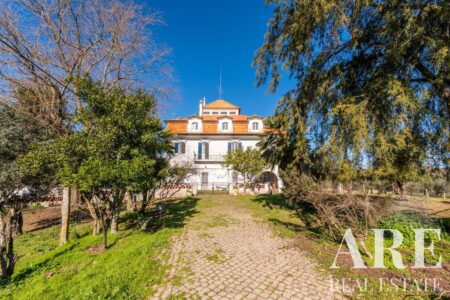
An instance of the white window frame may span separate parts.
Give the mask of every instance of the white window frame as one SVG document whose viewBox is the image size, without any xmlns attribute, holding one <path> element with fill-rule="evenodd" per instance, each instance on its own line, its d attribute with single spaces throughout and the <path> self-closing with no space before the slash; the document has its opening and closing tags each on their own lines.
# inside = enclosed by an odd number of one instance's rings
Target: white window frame
<svg viewBox="0 0 450 300">
<path fill-rule="evenodd" d="M 263 132 L 263 119 L 258 117 L 253 117 L 248 120 L 248 131 L 251 132 L 255 133 L 258 132 Z M 255 122 L 257 125 L 257 129 L 254 129 Z"/>
<path fill-rule="evenodd" d="M 233 132 L 233 128 L 232 119 L 228 117 L 223 117 L 218 119 L 218 132 L 225 133 L 231 133 Z M 224 123 L 227 123 L 226 128 L 225 130 L 224 126 Z"/>
<path fill-rule="evenodd" d="M 221 127 L 222 131 L 228 131 L 229 129 L 229 122 L 222 122 L 222 126 Z"/>
<path fill-rule="evenodd" d="M 193 117 L 188 120 L 188 132 L 194 133 L 198 132 L 202 132 L 202 121 L 201 119 L 197 117 Z M 198 125 L 195 125 L 196 124 Z"/>
</svg>

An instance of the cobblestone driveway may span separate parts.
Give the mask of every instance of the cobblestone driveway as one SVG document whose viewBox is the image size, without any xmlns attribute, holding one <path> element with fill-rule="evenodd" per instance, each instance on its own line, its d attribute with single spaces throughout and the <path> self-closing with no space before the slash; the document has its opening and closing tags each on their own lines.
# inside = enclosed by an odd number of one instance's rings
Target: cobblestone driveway
<svg viewBox="0 0 450 300">
<path fill-rule="evenodd" d="M 168 275 L 168 284 L 160 288 L 154 299 L 165 299 L 169 297 L 193 299 L 333 299 L 334 295 L 329 292 L 329 281 L 328 276 L 318 270 L 318 266 L 300 250 L 292 246 L 292 239 L 274 236 L 269 226 L 260 222 L 252 217 L 251 211 L 237 205 L 230 204 L 229 196 L 215 196 L 214 205 L 204 208 L 188 222 L 181 237 L 179 236 L 173 241 L 170 262 L 173 267 Z"/>
</svg>

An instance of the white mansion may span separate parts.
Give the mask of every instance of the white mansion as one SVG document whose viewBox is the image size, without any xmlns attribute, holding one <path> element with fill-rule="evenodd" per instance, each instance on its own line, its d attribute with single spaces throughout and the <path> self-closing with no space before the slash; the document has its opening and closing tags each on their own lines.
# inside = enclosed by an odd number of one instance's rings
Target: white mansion
<svg viewBox="0 0 450 300">
<path fill-rule="evenodd" d="M 176 164 L 190 164 L 195 168 L 196 174 L 187 180 L 198 190 L 228 189 L 232 186 L 237 187 L 242 181 L 241 176 L 231 168 L 223 167 L 224 154 L 237 148 L 256 147 L 260 137 L 264 130 L 263 118 L 257 115 L 249 116 L 240 114 L 240 108 L 224 100 L 217 100 L 207 104 L 205 98 L 200 100 L 198 114 L 187 117 L 165 120 L 167 127 L 174 135 L 173 141 L 175 150 L 171 163 Z M 278 176 L 278 169 L 276 168 L 272 171 L 268 170 L 261 175 L 261 179 L 265 184 L 265 189 L 277 190 L 282 186 Z"/>
</svg>

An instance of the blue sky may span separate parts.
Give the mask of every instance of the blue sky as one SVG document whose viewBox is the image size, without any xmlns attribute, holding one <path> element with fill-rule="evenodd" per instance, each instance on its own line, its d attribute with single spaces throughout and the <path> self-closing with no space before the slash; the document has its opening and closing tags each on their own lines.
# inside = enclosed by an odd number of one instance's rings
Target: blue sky
<svg viewBox="0 0 450 300">
<path fill-rule="evenodd" d="M 162 111 L 162 118 L 169 118 L 187 116 L 196 113 L 199 99 L 205 96 L 208 103 L 218 98 L 219 74 L 222 68 L 222 81 L 223 99 L 227 100 L 240 107 L 243 114 L 268 116 L 273 113 L 277 100 L 286 90 L 286 83 L 282 83 L 276 94 L 272 94 L 267 91 L 267 87 L 256 88 L 254 81 L 255 69 L 251 67 L 253 56 L 256 50 L 263 42 L 263 38 L 271 12 L 271 7 L 266 6 L 263 0 L 193 0 L 189 1 L 181 0 L 155 0 L 147 2 L 150 7 L 162 12 L 165 24 L 155 30 L 156 38 L 169 46 L 172 50 L 171 58 L 177 80 L 178 99 L 170 99 L 171 105 Z"/>
</svg>

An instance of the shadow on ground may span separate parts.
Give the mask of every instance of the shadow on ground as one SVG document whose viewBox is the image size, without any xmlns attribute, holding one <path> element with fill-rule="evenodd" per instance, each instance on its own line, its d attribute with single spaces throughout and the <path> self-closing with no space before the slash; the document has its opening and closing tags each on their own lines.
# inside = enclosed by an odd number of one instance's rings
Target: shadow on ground
<svg viewBox="0 0 450 300">
<path fill-rule="evenodd" d="M 23 211 L 25 224 L 24 225 L 24 232 L 32 232 L 52 227 L 61 224 L 61 205 L 45 208 L 41 208 L 33 210 L 27 209 Z M 82 209 L 79 207 L 72 207 L 70 214 L 70 220 L 73 224 L 74 222 L 78 223 L 91 221 L 92 219 L 87 209 Z"/>
<path fill-rule="evenodd" d="M 280 195 L 259 195 L 252 199 L 252 201 L 262 204 L 265 207 L 272 209 L 275 207 L 278 207 L 286 209 L 293 209 L 291 205 L 290 206 L 287 200 L 287 199 Z"/>
<path fill-rule="evenodd" d="M 299 211 L 290 205 L 287 199 L 280 195 L 259 195 L 252 199 L 252 201 L 260 204 L 264 207 L 275 210 L 278 209 L 288 210 L 293 215 L 297 218 L 302 219 L 300 215 L 299 216 Z M 300 232 L 305 230 L 304 226 L 299 224 L 294 223 L 275 217 L 271 217 L 267 220 L 273 224 L 273 225 L 283 227 L 291 231 L 296 232 Z"/>
<path fill-rule="evenodd" d="M 148 210 L 143 214 L 133 213 L 128 212 L 121 216 L 120 222 L 125 224 L 125 229 L 130 229 L 139 227 L 149 232 L 154 232 L 163 228 L 180 228 L 186 226 L 186 221 L 198 212 L 196 208 L 199 198 L 189 197 L 182 199 L 170 199 L 161 201 L 157 203 L 163 205 L 163 212 L 159 211 L 155 208 Z"/>
</svg>

